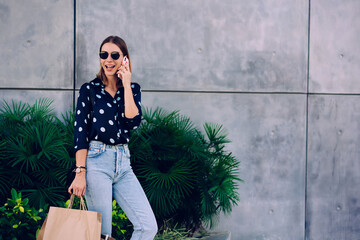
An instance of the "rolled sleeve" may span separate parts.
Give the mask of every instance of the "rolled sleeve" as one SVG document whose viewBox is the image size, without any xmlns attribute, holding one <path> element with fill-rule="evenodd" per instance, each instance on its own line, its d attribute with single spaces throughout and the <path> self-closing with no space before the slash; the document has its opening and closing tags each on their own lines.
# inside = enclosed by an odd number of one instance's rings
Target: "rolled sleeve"
<svg viewBox="0 0 360 240">
<path fill-rule="evenodd" d="M 139 112 L 134 118 L 128 118 L 124 117 L 125 127 L 126 129 L 130 130 L 135 129 L 140 125 L 142 117 L 141 102 L 141 90 L 140 85 L 136 83 L 132 83 L 132 86 L 131 84 L 134 100 Z"/>
</svg>

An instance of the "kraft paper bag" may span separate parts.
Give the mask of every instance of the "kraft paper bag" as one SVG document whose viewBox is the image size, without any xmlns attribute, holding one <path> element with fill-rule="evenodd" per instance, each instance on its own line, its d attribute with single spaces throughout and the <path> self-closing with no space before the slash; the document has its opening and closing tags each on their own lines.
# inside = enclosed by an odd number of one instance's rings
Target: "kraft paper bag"
<svg viewBox="0 0 360 240">
<path fill-rule="evenodd" d="M 80 203 L 81 209 L 72 209 L 71 210 L 74 198 L 74 195 L 72 195 L 70 201 L 69 207 L 67 208 L 51 207 L 47 216 L 43 224 L 41 229 L 38 234 L 37 240 L 99 240 L 101 235 L 101 214 L 97 212 L 87 211 L 85 204 L 83 199 L 81 197 Z"/>
</svg>

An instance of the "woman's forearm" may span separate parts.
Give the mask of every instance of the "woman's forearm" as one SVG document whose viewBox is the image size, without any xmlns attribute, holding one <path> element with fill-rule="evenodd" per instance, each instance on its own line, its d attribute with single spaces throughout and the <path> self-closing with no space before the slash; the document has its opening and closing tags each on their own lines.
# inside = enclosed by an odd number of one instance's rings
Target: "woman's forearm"
<svg viewBox="0 0 360 240">
<path fill-rule="evenodd" d="M 134 101 L 134 99 L 131 87 L 124 87 L 124 94 L 125 112 L 125 117 L 130 119 L 135 117 L 139 112 L 139 110 Z"/>
<path fill-rule="evenodd" d="M 84 167 L 86 166 L 86 162 L 87 152 L 89 150 L 85 149 L 81 149 L 76 152 L 76 166 L 84 166 Z"/>
</svg>

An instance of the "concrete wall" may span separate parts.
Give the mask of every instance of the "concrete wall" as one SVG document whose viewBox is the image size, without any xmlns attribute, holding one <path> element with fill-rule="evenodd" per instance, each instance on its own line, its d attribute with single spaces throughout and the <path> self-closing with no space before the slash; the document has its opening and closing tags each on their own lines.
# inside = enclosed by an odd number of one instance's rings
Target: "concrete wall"
<svg viewBox="0 0 360 240">
<path fill-rule="evenodd" d="M 55 107 L 58 112 L 64 112 L 72 107 L 73 103 L 74 67 L 73 61 L 74 57 L 74 16 L 73 18 L 74 7 L 73 0 L 51 1 L 38 0 L 26 1 L 17 0 L 11 1 L 0 0 L 0 54 L 1 58 L 0 65 L 0 99 L 13 100 L 33 103 L 37 99 L 43 97 L 52 97 L 55 101 Z"/>
<path fill-rule="evenodd" d="M 72 107 L 74 97 L 81 84 L 92 79 L 99 70 L 98 48 L 102 40 L 109 35 L 118 35 L 124 38 L 129 46 L 133 67 L 133 80 L 139 82 L 143 89 L 143 104 L 149 107 L 161 106 L 169 110 L 179 109 L 184 114 L 189 116 L 200 126 L 205 122 L 222 123 L 229 131 L 229 137 L 232 141 L 228 149 L 234 153 L 242 163 L 240 177 L 246 181 L 238 189 L 242 200 L 229 216 L 221 216 L 217 231 L 232 231 L 232 239 L 282 240 L 319 239 L 360 239 L 360 177 L 359 173 L 360 135 L 360 2 L 356 0 L 320 0 L 314 1 L 290 0 L 232 0 L 134 1 L 116 0 L 100 1 L 94 0 L 30 1 L 18 0 L 10 1 L 0 0 L 0 55 L 4 58 L 0 63 L 0 98 L 33 101 L 41 96 L 54 97 L 57 111 L 62 112 Z"/>
</svg>

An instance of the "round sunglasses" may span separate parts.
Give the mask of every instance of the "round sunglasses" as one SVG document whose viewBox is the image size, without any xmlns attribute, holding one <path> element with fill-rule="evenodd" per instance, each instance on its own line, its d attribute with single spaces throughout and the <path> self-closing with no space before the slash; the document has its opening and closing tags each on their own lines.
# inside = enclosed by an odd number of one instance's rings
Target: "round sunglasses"
<svg viewBox="0 0 360 240">
<path fill-rule="evenodd" d="M 108 58 L 109 54 L 109 53 L 105 51 L 101 51 L 99 54 L 100 58 L 105 60 L 106 59 Z M 119 59 L 120 57 L 120 53 L 118 52 L 113 52 L 110 54 L 112 59 L 115 60 Z"/>
</svg>

